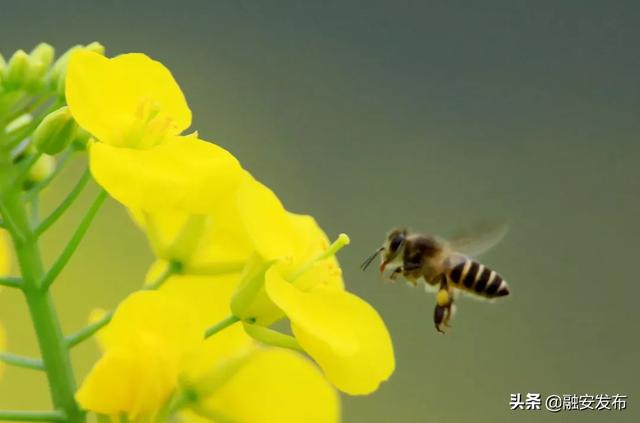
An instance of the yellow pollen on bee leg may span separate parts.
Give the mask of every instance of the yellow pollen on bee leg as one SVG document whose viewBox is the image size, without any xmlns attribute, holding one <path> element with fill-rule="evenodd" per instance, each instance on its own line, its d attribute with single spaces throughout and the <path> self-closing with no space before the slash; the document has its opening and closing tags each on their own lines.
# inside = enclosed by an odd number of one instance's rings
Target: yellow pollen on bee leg
<svg viewBox="0 0 640 423">
<path fill-rule="evenodd" d="M 436 295 L 436 300 L 438 305 L 441 306 L 445 306 L 449 304 L 450 299 L 449 294 L 447 290 L 442 289 L 441 288 Z"/>
</svg>

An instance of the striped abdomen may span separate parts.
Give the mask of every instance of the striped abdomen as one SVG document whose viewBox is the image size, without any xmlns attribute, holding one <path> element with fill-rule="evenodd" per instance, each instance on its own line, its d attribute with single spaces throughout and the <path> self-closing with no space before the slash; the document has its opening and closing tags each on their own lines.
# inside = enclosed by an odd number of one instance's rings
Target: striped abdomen
<svg viewBox="0 0 640 423">
<path fill-rule="evenodd" d="M 457 287 L 477 294 L 489 298 L 503 297 L 509 294 L 509 290 L 506 281 L 494 271 L 473 260 L 465 258 L 463 261 L 451 268 L 448 274 L 449 280 Z"/>
</svg>

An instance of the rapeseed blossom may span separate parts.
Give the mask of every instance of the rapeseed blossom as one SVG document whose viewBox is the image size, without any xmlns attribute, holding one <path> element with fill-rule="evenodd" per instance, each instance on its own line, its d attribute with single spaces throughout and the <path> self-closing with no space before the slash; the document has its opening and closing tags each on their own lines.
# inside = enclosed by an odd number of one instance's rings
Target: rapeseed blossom
<svg viewBox="0 0 640 423">
<path fill-rule="evenodd" d="M 88 145 L 91 172 L 97 182 L 113 197 L 128 207 L 138 210 L 175 209 L 204 214 L 214 210 L 220 199 L 236 185 L 242 173 L 239 163 L 229 152 L 213 144 L 199 139 L 196 134 L 179 135 L 191 125 L 191 113 L 183 94 L 170 72 L 160 63 L 138 53 L 125 54 L 111 59 L 90 51 L 79 50 L 71 55 L 68 67 L 66 83 L 66 97 L 69 109 L 78 125 L 95 137 Z"/>
<path fill-rule="evenodd" d="M 178 419 L 188 422 L 290 422 L 333 423 L 340 420 L 339 391 L 354 395 L 370 394 L 394 372 L 395 363 L 392 342 L 382 318 L 370 304 L 346 290 L 336 253 L 350 242 L 344 233 L 332 243 L 313 216 L 287 211 L 276 194 L 247 171 L 230 152 L 188 131 L 192 120 L 190 108 L 171 72 L 158 62 L 139 52 L 104 58 L 101 44 L 73 48 L 54 63 L 54 51 L 46 46 L 37 49 L 37 59 L 17 52 L 11 65 L 11 91 L 0 91 L 0 114 L 13 109 L 22 132 L 12 127 L 0 148 L 0 158 L 10 171 L 0 167 L 0 212 L 14 242 L 22 277 L 4 278 L 1 284 L 24 291 L 34 321 L 43 359 L 6 354 L 12 364 L 47 372 L 54 411 L 17 413 L 23 418 L 31 416 L 36 420 L 84 422 L 86 411 L 95 413 L 101 421 L 143 423 Z M 49 290 L 81 240 L 107 193 L 126 207 L 134 222 L 143 230 L 155 255 L 143 287 L 120 302 L 114 312 L 95 312 L 88 326 L 73 334 L 63 336 Z M 50 269 L 42 269 L 38 238 L 67 210 L 92 176 L 102 189 L 62 252 Z M 79 151 L 87 151 L 89 170 L 51 215 L 41 220 L 38 215 L 37 194 L 58 174 L 52 163 Z M 102 354 L 76 391 L 68 350 L 95 334 Z M 55 99 L 43 113 L 31 115 L 34 97 L 24 103 L 16 102 L 24 95 Z M 2 244 L 4 232 L 0 229 L 0 278 L 7 274 L 9 259 Z M 53 166 L 29 184 L 25 184 L 43 159 L 50 159 Z M 291 334 L 279 332 L 272 326 L 283 319 L 289 322 Z M 0 327 L 0 352 L 4 347 L 4 334 Z M 28 214 L 23 201 L 30 202 Z"/>
<path fill-rule="evenodd" d="M 263 341 L 269 341 L 258 336 L 260 328 L 264 328 L 285 317 L 291 321 L 292 330 L 303 350 L 315 359 L 335 386 L 348 394 L 366 394 L 375 390 L 394 371 L 394 356 L 390 337 L 382 319 L 372 307 L 356 296 L 345 291 L 340 268 L 336 259 L 328 250 L 330 245 L 326 235 L 311 216 L 287 212 L 275 194 L 247 173 L 235 193 L 225 204 L 221 204 L 215 215 L 207 216 L 171 212 L 147 214 L 138 218 L 160 259 L 183 262 L 183 272 L 215 271 L 232 269 L 234 263 L 245 262 L 245 275 L 252 275 L 241 279 L 232 306 L 234 314 L 243 321 L 248 332 Z M 256 276 L 251 274 L 253 268 L 261 269 Z"/>
<path fill-rule="evenodd" d="M 238 190 L 239 214 L 261 260 L 271 264 L 246 284 L 240 286 L 232 303 L 232 311 L 246 322 L 267 326 L 285 314 L 290 321 L 293 333 L 300 345 L 323 369 L 326 375 L 337 388 L 349 394 L 366 394 L 375 390 L 381 382 L 386 380 L 394 370 L 395 364 L 391 340 L 383 321 L 375 310 L 363 300 L 345 290 L 341 271 L 332 249 L 337 249 L 349 242 L 346 236 L 339 237 L 337 242 L 330 246 L 326 235 L 311 216 L 294 214 L 286 211 L 275 194 L 261 183 L 254 180 L 243 183 Z"/>
<path fill-rule="evenodd" d="M 214 279 L 203 277 L 175 276 L 159 291 L 147 291 L 133 294 L 120 305 L 110 325 L 98 335 L 104 354 L 84 382 L 76 397 L 83 408 L 111 417 L 115 422 L 121 414 L 135 422 L 154 421 L 175 410 L 167 409 L 172 402 L 179 405 L 184 421 L 197 421 L 198 417 L 224 416 L 226 421 L 337 422 L 339 406 L 336 394 L 314 366 L 296 353 L 275 348 L 259 348 L 238 326 L 205 341 L 202 335 L 208 320 L 221 318 L 228 310 L 229 299 L 236 281 L 227 277 Z M 314 418 L 307 420 L 309 409 L 319 406 Z M 300 399 L 291 407 L 280 407 L 295 398 Z M 299 386 L 305 386 L 305 396 L 299 393 Z"/>
</svg>

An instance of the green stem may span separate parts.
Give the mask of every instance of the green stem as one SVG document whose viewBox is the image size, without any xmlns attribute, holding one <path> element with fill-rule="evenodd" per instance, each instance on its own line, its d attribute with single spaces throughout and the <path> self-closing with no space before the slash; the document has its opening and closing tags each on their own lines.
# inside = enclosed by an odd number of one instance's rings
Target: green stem
<svg viewBox="0 0 640 423">
<path fill-rule="evenodd" d="M 25 357 L 5 352 L 0 352 L 0 361 L 4 362 L 10 365 L 35 370 L 45 370 L 43 361 L 40 359 L 36 359 L 28 357 Z"/>
<path fill-rule="evenodd" d="M 99 320 L 88 325 L 82 329 L 75 333 L 66 337 L 66 340 L 68 348 L 72 348 L 77 345 L 90 338 L 96 333 L 110 322 L 112 318 L 114 313 L 113 311 L 109 311 Z"/>
<path fill-rule="evenodd" d="M 86 186 L 91 178 L 91 175 L 89 171 L 85 170 L 81 177 L 74 187 L 56 209 L 39 225 L 35 231 L 36 236 L 40 236 L 60 218 L 64 213 L 75 201 Z"/>
<path fill-rule="evenodd" d="M 300 345 L 295 337 L 282 333 L 267 327 L 253 324 L 244 324 L 245 332 L 255 339 L 265 344 L 270 345 L 277 346 L 301 352 L 306 352 Z"/>
<path fill-rule="evenodd" d="M 68 349 L 61 330 L 57 314 L 52 300 L 48 291 L 40 289 L 40 281 L 45 277 L 37 239 L 31 230 L 25 204 L 20 200 L 19 195 L 14 188 L 4 186 L 1 199 L 4 204 L 5 220 L 9 217 L 23 236 L 18 240 L 12 232 L 16 257 L 21 271 L 23 283 L 22 290 L 26 300 L 39 345 L 46 371 L 53 403 L 57 409 L 64 410 L 63 414 L 49 414 L 42 420 L 51 421 L 60 421 L 65 420 L 71 423 L 85 422 L 84 414 L 80 409 L 74 398 L 76 387 Z M 22 420 L 28 420 L 34 417 L 30 414 L 24 414 Z"/>
<path fill-rule="evenodd" d="M 7 410 L 0 410 L 0 420 L 38 422 L 63 422 L 67 421 L 65 413 L 61 411 L 29 411 Z"/>
<path fill-rule="evenodd" d="M 70 259 L 80 243 L 94 218 L 107 196 L 106 192 L 101 188 L 100 191 L 92 204 L 75 231 L 70 240 L 54 264 L 41 281 L 40 286 L 43 291 L 47 291 L 50 286 L 64 268 Z"/>
<path fill-rule="evenodd" d="M 8 278 L 0 278 L 0 286 L 3 286 L 13 288 L 20 288 L 22 284 L 22 282 L 20 278 L 10 277 L 6 277 Z"/>
<path fill-rule="evenodd" d="M 210 327 L 205 331 L 205 339 L 210 337 L 228 327 L 240 321 L 240 319 L 233 315 L 231 315 L 226 318 Z"/>
<path fill-rule="evenodd" d="M 16 224 L 13 219 L 0 197 L 0 213 L 2 214 L 6 229 L 10 232 L 15 242 L 20 242 L 21 244 L 24 240 L 24 235 L 21 230 Z"/>
</svg>

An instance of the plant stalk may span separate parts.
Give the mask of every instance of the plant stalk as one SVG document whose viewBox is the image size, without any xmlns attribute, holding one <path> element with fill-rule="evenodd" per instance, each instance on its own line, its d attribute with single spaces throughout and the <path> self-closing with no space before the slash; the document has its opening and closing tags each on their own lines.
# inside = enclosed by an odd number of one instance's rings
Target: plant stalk
<svg viewBox="0 0 640 423">
<path fill-rule="evenodd" d="M 36 236 L 31 228 L 26 208 L 15 189 L 4 187 L 4 191 L 1 200 L 4 204 L 5 219 L 11 219 L 16 228 L 22 236 L 16 239 L 13 233 L 15 252 L 22 276 L 22 288 L 37 337 L 42 359 L 46 370 L 52 401 L 56 409 L 63 411 L 67 422 L 74 423 L 81 423 L 85 421 L 85 415 L 80 409 L 74 397 L 76 389 L 75 380 L 69 356 L 69 351 L 59 323 L 58 317 L 49 290 L 42 290 L 39 285 L 45 274 Z"/>
</svg>

